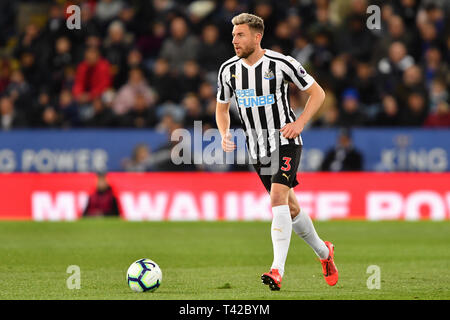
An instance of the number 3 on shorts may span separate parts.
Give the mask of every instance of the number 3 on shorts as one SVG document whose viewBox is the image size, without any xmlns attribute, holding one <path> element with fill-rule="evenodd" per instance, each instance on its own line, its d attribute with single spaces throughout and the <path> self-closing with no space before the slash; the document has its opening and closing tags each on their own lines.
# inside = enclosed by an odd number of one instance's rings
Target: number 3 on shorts
<svg viewBox="0 0 450 320">
<path fill-rule="evenodd" d="M 284 162 L 284 166 L 281 167 L 281 170 L 286 171 L 290 171 L 291 167 L 290 162 L 292 158 L 290 157 L 283 157 L 282 159 Z"/>
</svg>

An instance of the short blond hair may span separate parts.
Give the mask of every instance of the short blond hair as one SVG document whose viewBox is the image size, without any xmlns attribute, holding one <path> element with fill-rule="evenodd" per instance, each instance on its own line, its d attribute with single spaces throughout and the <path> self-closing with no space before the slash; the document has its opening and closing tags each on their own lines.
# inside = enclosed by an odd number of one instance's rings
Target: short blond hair
<svg viewBox="0 0 450 320">
<path fill-rule="evenodd" d="M 261 33 L 263 36 L 264 30 L 264 22 L 262 18 L 258 16 L 252 14 L 246 13 L 242 13 L 232 18 L 231 22 L 234 25 L 248 24 L 249 28 Z"/>
</svg>

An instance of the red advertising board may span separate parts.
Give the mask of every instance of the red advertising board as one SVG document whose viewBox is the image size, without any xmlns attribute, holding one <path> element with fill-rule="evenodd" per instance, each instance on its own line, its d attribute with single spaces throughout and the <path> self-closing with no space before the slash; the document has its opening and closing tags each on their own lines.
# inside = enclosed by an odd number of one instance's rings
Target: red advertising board
<svg viewBox="0 0 450 320">
<path fill-rule="evenodd" d="M 255 173 L 108 173 L 108 179 L 119 201 L 122 218 L 130 220 L 271 220 L 270 198 Z M 450 174 L 394 173 L 303 173 L 298 176 L 300 184 L 295 190 L 302 208 L 317 220 L 341 219 L 394 220 L 419 220 L 423 219 L 440 220 L 450 219 Z M 75 220 L 79 218 L 91 192 L 95 190 L 96 178 L 95 174 L 4 174 L 0 176 L 0 219 L 67 220 Z"/>
</svg>

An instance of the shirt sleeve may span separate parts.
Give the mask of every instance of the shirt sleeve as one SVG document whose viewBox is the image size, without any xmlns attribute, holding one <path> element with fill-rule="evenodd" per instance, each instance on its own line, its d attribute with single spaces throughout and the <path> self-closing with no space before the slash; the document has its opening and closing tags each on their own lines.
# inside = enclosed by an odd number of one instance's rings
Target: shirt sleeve
<svg viewBox="0 0 450 320">
<path fill-rule="evenodd" d="M 287 59 L 283 71 L 285 75 L 285 80 L 292 82 L 302 91 L 307 89 L 316 81 L 312 76 L 308 74 L 301 64 L 297 60 L 290 56 L 286 56 Z"/>
<path fill-rule="evenodd" d="M 218 75 L 217 92 L 217 98 L 216 98 L 219 103 L 229 103 L 231 99 L 232 95 L 232 92 L 230 87 L 225 78 L 226 72 L 224 72 L 224 68 L 221 67 Z"/>
</svg>

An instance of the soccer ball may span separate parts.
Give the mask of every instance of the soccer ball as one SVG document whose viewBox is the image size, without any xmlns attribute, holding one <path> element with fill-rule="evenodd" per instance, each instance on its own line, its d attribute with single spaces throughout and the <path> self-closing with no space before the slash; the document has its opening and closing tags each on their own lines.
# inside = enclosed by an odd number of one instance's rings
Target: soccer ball
<svg viewBox="0 0 450 320">
<path fill-rule="evenodd" d="M 127 281 L 129 286 L 133 291 L 138 292 L 152 292 L 156 290 L 161 284 L 162 278 L 162 272 L 158 265 L 153 261 L 149 259 L 141 259 L 132 263 L 128 269 L 127 274 Z"/>
</svg>

